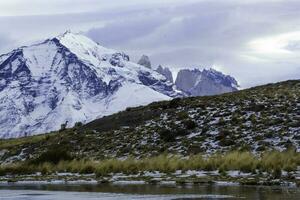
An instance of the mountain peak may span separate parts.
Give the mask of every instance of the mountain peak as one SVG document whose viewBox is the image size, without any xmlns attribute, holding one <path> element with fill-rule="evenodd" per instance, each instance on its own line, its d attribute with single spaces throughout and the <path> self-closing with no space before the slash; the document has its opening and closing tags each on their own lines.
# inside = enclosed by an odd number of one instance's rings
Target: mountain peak
<svg viewBox="0 0 300 200">
<path fill-rule="evenodd" d="M 101 46 L 89 38 L 82 34 L 78 33 L 74 33 L 68 30 L 69 31 L 64 32 L 64 33 L 57 36 L 55 38 L 61 42 L 64 45 L 68 48 L 71 47 L 75 47 L 76 45 L 77 49 L 79 47 L 92 47 Z"/>
<path fill-rule="evenodd" d="M 202 71 L 198 69 L 189 70 L 189 69 L 180 70 L 178 74 L 176 79 L 175 84 L 177 88 L 183 91 L 192 96 L 197 96 L 212 95 L 225 93 L 229 92 L 236 91 L 238 87 L 237 81 L 232 77 L 216 70 L 212 68 L 208 69 L 203 69 Z"/>
<path fill-rule="evenodd" d="M 99 65 L 99 60 L 101 60 L 101 56 L 104 56 L 108 54 L 114 54 L 118 52 L 115 50 L 109 49 L 102 46 L 97 43 L 83 34 L 81 33 L 74 33 L 69 30 L 64 33 L 59 35 L 54 38 L 58 40 L 60 44 L 67 48 L 79 58 L 84 61 L 87 62 L 96 66 Z"/>
<path fill-rule="evenodd" d="M 84 35 L 78 32 L 73 32 L 70 30 L 66 30 L 66 31 L 60 34 L 55 37 L 56 38 L 59 40 L 64 38 L 67 37 L 71 37 L 69 36 L 73 37 L 82 36 L 86 37 Z"/>
<path fill-rule="evenodd" d="M 172 73 L 168 67 L 162 67 L 160 64 L 156 70 L 157 72 L 165 76 L 169 82 L 170 81 L 172 84 L 173 82 L 173 78 Z"/>
<path fill-rule="evenodd" d="M 151 63 L 150 58 L 146 55 L 142 55 L 142 56 L 138 62 L 138 64 L 139 64 L 148 68 L 151 69 Z"/>
<path fill-rule="evenodd" d="M 23 47 L 4 55 L 0 55 L 0 122 L 0 138 L 5 138 L 36 134 L 59 129 L 60 125 L 68 121 L 68 126 L 73 126 L 77 121 L 85 122 L 132 107 L 148 104 L 154 101 L 167 100 L 180 94 L 174 88 L 172 83 L 168 82 L 165 77 L 153 70 L 137 64 L 130 61 L 129 56 L 121 52 L 103 47 L 82 34 L 69 31 L 40 43 Z"/>
<path fill-rule="evenodd" d="M 229 75 L 226 75 L 221 72 L 214 69 L 215 68 L 211 68 L 207 70 L 205 69 L 201 72 L 204 74 L 208 77 L 209 77 L 217 82 L 218 82 L 226 86 L 234 88 L 239 88 L 239 85 L 235 78 Z"/>
</svg>

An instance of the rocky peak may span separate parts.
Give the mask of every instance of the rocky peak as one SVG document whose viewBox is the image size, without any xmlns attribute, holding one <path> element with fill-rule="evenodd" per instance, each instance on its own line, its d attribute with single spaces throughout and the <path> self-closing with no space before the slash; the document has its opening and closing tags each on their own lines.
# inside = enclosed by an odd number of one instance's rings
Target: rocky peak
<svg viewBox="0 0 300 200">
<path fill-rule="evenodd" d="M 151 62 L 148 56 L 146 55 L 142 55 L 142 56 L 138 62 L 138 64 L 139 64 L 150 69 L 151 69 Z"/>
<path fill-rule="evenodd" d="M 207 70 L 205 69 L 202 71 L 198 69 L 194 69 L 192 70 L 188 69 L 184 69 L 179 71 L 175 83 L 176 87 L 180 90 L 186 93 L 190 96 L 200 96 L 213 95 L 236 91 L 238 87 L 237 81 L 231 76 L 225 75 L 221 72 L 211 69 Z"/>
<path fill-rule="evenodd" d="M 223 74 L 223 73 L 212 68 L 211 68 L 208 70 L 204 69 L 202 73 L 206 76 L 213 80 L 222 84 L 226 86 L 231 87 L 238 88 L 239 86 L 239 85 L 235 78 L 231 77 L 233 76 Z"/>
<path fill-rule="evenodd" d="M 156 70 L 156 71 L 166 77 L 168 81 L 171 81 L 169 82 L 173 83 L 173 78 L 172 73 L 168 67 L 162 67 L 160 64 L 157 69 Z"/>
</svg>

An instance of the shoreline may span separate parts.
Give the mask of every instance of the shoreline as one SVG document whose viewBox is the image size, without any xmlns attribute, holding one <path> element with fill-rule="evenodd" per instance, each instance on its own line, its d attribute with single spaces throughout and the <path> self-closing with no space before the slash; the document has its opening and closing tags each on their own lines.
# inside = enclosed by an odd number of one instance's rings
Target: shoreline
<svg viewBox="0 0 300 200">
<path fill-rule="evenodd" d="M 0 176 L 0 186 L 19 185 L 53 185 L 57 184 L 70 185 L 99 185 L 103 184 L 120 185 L 162 185 L 185 186 L 209 185 L 226 186 L 269 186 L 292 187 L 300 188 L 300 171 L 293 172 L 292 174 L 283 171 L 281 178 L 274 178 L 268 173 L 261 174 L 245 173 L 235 170 L 220 173 L 217 171 L 202 171 L 190 170 L 184 171 L 178 170 L 173 173 L 162 173 L 157 171 L 151 172 L 147 171 L 134 174 L 114 173 L 101 177 L 97 177 L 95 173 L 90 174 L 68 173 L 56 173 L 44 175 L 38 172 L 38 173 L 27 175 L 12 175 Z"/>
</svg>

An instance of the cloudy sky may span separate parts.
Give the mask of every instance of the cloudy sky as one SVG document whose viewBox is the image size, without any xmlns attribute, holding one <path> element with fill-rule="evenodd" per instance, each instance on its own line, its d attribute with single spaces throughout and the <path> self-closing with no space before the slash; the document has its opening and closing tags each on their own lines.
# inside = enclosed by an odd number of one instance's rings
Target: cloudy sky
<svg viewBox="0 0 300 200">
<path fill-rule="evenodd" d="M 294 0 L 146 0 L 115 0 L 111 1 L 103 0 L 0 0 L 0 54 L 5 53 L 21 45 L 25 45 L 60 34 L 66 30 L 71 30 L 75 32 L 81 32 L 104 46 L 121 50 L 129 54 L 135 61 L 143 54 L 149 55 L 154 66 L 160 64 L 170 67 L 175 72 L 182 68 L 213 67 L 236 77 L 242 87 L 249 87 L 254 85 L 283 80 L 300 78 L 300 0 Z"/>
</svg>

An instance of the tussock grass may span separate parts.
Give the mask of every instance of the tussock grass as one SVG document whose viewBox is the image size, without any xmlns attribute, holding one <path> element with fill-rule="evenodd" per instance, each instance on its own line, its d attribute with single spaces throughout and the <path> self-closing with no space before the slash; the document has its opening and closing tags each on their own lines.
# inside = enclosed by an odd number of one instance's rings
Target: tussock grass
<svg viewBox="0 0 300 200">
<path fill-rule="evenodd" d="M 259 162 L 263 162 L 263 160 L 259 160 L 252 154 L 248 152 L 231 152 L 220 158 L 221 160 L 221 168 L 223 168 L 225 170 L 235 170 L 237 169 L 243 172 L 250 172 L 258 168 L 258 166 Z"/>
<path fill-rule="evenodd" d="M 263 162 L 261 164 L 261 168 L 265 171 L 273 171 L 278 169 L 282 169 L 289 172 L 290 171 L 295 171 L 297 168 L 297 166 L 300 166 L 300 155 L 294 151 L 292 150 L 287 150 L 289 151 L 285 151 L 285 153 L 281 153 L 277 151 L 268 152 L 263 154 L 262 158 Z"/>
<path fill-rule="evenodd" d="M 0 175 L 13 174 L 31 174 L 36 172 L 40 172 L 43 174 L 49 174 L 57 172 L 66 172 L 87 174 L 94 173 L 99 177 L 107 175 L 111 173 L 116 173 L 135 174 L 144 171 L 158 171 L 166 173 L 171 173 L 177 170 L 205 170 L 209 171 L 214 170 L 218 170 L 224 174 L 229 170 L 239 170 L 243 172 L 255 172 L 256 170 L 268 172 L 274 175 L 274 177 L 280 177 L 282 169 L 289 172 L 297 170 L 297 166 L 300 166 L 300 154 L 292 150 L 288 150 L 283 152 L 275 151 L 262 153 L 259 157 L 249 152 L 238 152 L 240 151 L 229 152 L 225 154 L 215 154 L 208 157 L 200 155 L 194 155 L 186 158 L 175 155 L 170 155 L 164 154 L 159 156 L 147 158 L 137 159 L 130 157 L 124 160 L 115 159 L 115 158 L 97 161 L 85 160 L 62 160 L 56 164 L 52 162 L 46 162 L 35 164 L 31 162 L 27 162 L 5 165 L 0 166 Z"/>
</svg>

